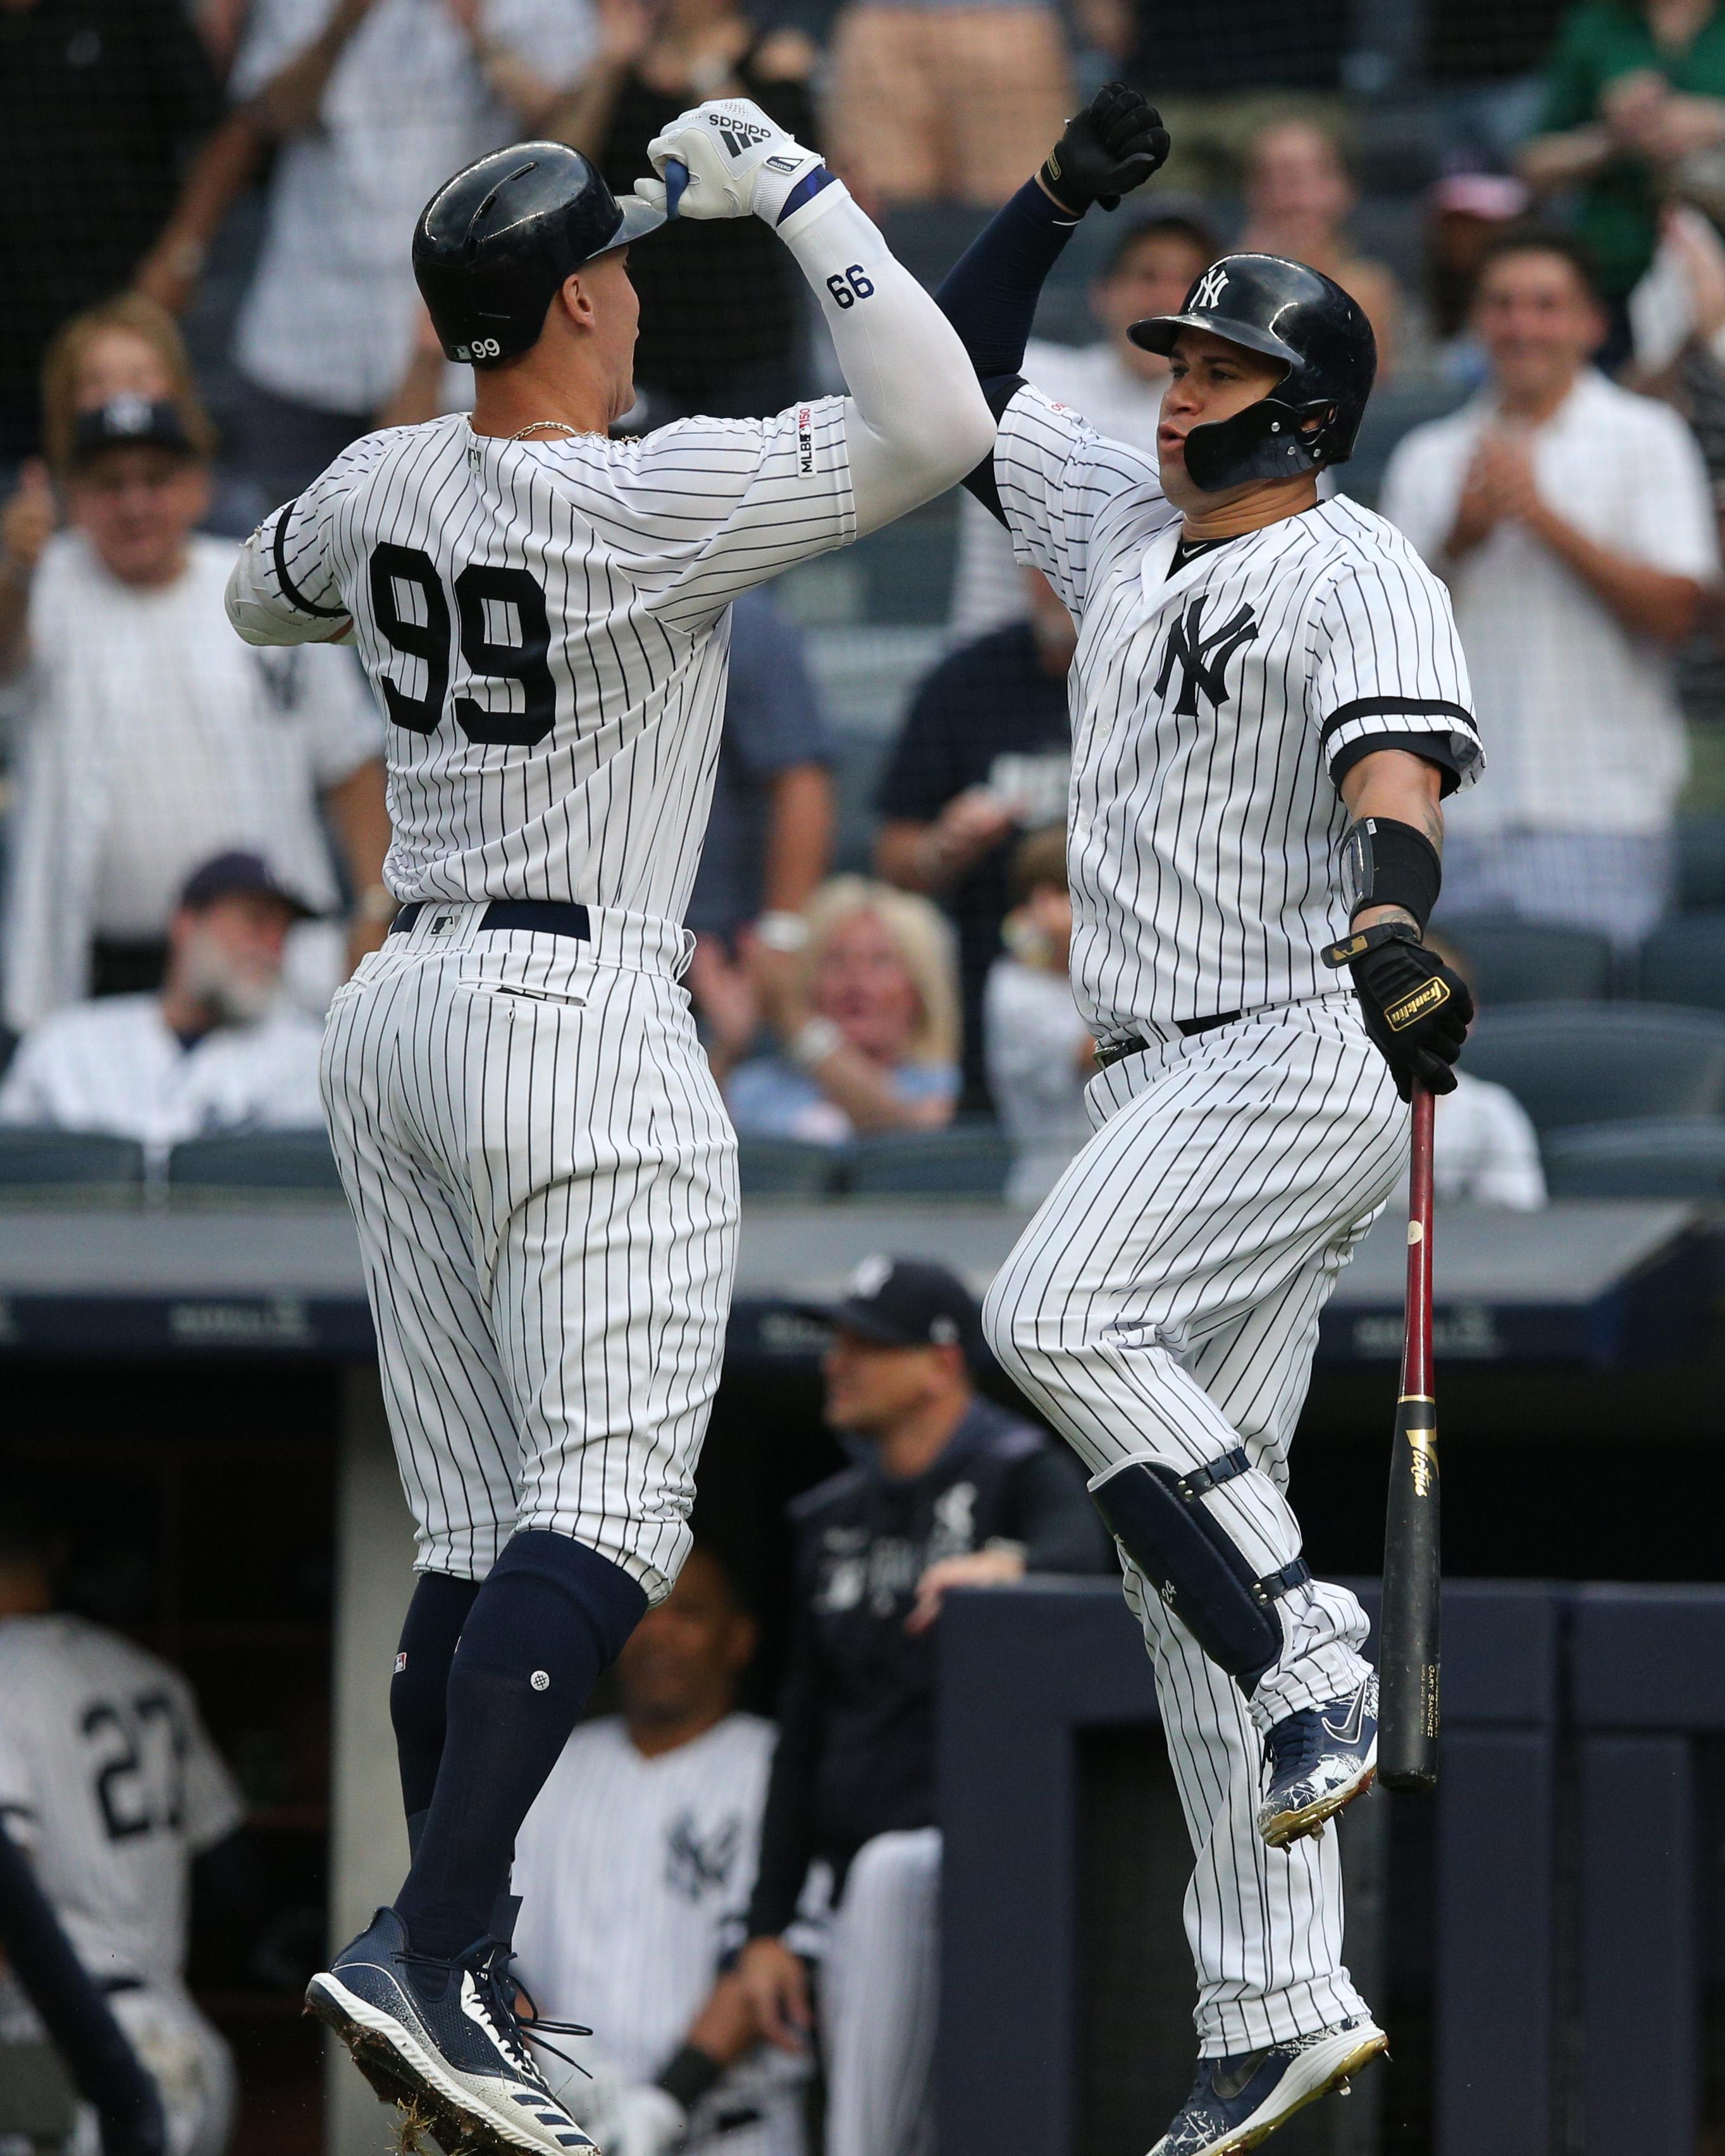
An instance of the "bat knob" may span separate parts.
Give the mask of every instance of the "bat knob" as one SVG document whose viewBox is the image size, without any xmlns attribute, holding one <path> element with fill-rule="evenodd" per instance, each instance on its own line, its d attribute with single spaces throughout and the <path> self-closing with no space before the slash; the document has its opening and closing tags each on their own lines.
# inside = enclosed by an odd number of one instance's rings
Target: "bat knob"
<svg viewBox="0 0 1725 2156">
<path fill-rule="evenodd" d="M 675 219 L 678 217 L 680 201 L 689 182 L 689 169 L 680 159 L 671 158 L 666 161 L 663 175 L 666 194 L 666 214 L 668 219 Z"/>
</svg>

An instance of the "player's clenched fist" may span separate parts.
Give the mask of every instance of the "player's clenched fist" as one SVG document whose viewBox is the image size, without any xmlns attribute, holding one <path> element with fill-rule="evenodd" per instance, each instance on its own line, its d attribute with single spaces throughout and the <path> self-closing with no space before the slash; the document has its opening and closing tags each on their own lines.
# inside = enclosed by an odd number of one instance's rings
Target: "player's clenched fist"
<svg viewBox="0 0 1725 2156">
<path fill-rule="evenodd" d="M 660 179 L 638 182 L 636 194 L 651 202 L 665 202 L 667 166 L 674 160 L 687 171 L 687 182 L 680 202 L 665 203 L 681 217 L 701 219 L 733 218 L 753 213 L 775 223 L 793 187 L 822 165 L 818 153 L 806 150 L 753 102 L 742 99 L 716 100 L 683 113 L 648 145 L 648 156 Z"/>
<path fill-rule="evenodd" d="M 1119 82 L 1110 82 L 1096 93 L 1089 106 L 1070 119 L 1064 134 L 1038 174 L 1045 188 L 1058 203 L 1081 216 L 1094 201 L 1108 211 L 1117 208 L 1122 196 L 1145 182 L 1166 161 L 1172 144 L 1158 113 L 1138 92 Z"/>
<path fill-rule="evenodd" d="M 1411 924 L 1394 921 L 1355 932 L 1322 952 L 1327 965 L 1349 968 L 1368 1033 L 1386 1060 L 1404 1101 L 1411 1098 L 1411 1082 L 1417 1081 L 1435 1094 L 1446 1094 L 1455 1088 L 1455 1065 L 1475 1012 L 1466 983 L 1421 942 L 1419 931 Z"/>
</svg>

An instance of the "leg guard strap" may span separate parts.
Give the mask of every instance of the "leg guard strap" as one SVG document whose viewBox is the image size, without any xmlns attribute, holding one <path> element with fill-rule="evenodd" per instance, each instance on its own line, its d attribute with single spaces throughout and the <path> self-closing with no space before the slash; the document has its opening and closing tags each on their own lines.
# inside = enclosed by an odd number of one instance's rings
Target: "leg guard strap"
<svg viewBox="0 0 1725 2156">
<path fill-rule="evenodd" d="M 1200 1501 L 1203 1491 L 1247 1471 L 1245 1452 L 1238 1450 L 1183 1477 L 1172 1469 L 1143 1459 L 1127 1460 L 1091 1484 L 1099 1513 L 1129 1559 L 1143 1572 L 1206 1654 L 1250 1692 L 1258 1678 L 1281 1652 L 1284 1635 L 1273 1604 L 1282 1594 L 1311 1578 L 1309 1568 L 1299 1558 L 1260 1580 L 1215 1516 Z"/>
</svg>

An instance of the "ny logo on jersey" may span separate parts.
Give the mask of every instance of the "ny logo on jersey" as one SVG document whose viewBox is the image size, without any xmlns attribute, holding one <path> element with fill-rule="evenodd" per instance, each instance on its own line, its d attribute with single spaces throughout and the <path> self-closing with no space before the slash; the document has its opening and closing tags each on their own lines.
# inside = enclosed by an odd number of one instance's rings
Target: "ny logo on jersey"
<svg viewBox="0 0 1725 2156">
<path fill-rule="evenodd" d="M 1198 696 L 1202 692 L 1214 709 L 1219 708 L 1225 696 L 1224 671 L 1235 650 L 1257 638 L 1257 627 L 1251 605 L 1244 603 L 1225 624 L 1206 636 L 1203 629 L 1203 617 L 1209 595 L 1201 593 L 1194 598 L 1170 631 L 1155 690 L 1158 696 L 1166 695 L 1177 662 L 1183 670 L 1180 692 L 1173 708 L 1176 716 L 1198 716 Z"/>
<path fill-rule="evenodd" d="M 675 1892 L 691 1902 L 699 1902 L 707 1892 L 725 1887 L 741 1842 L 742 1829 L 741 1819 L 734 1816 L 721 1824 L 703 1844 L 693 1812 L 685 1810 L 671 1825 L 667 1839 L 665 1883 Z"/>
<path fill-rule="evenodd" d="M 1213 311 L 1217 307 L 1228 281 L 1228 274 L 1224 265 L 1217 264 L 1207 270 L 1199 283 L 1192 304 L 1194 310 Z"/>
</svg>

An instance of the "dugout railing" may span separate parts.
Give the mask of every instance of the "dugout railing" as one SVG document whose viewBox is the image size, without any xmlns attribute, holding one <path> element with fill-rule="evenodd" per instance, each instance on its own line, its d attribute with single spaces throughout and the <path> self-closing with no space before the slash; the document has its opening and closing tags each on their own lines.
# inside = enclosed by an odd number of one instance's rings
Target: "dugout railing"
<svg viewBox="0 0 1725 2156">
<path fill-rule="evenodd" d="M 951 1598 L 942 1630 L 940 1812 L 946 1833 L 938 2101 L 941 2156 L 990 2156 L 1003 2145 L 1035 2147 L 1040 2156 L 1086 2156 L 1081 2138 L 1080 1926 L 1081 1747 L 1087 1733 L 1156 1722 L 1155 1691 L 1137 1630 L 1111 1582 L 1054 1582 Z M 1430 1968 L 1430 2147 L 1445 2156 L 1533 2156 L 1553 2147 L 1557 1775 L 1563 1629 L 1571 1593 L 1542 1583 L 1460 1582 L 1446 1588 L 1444 1607 L 1445 1747 L 1430 1871 L 1435 1929 Z M 1357 2113 L 1327 2123 L 1321 2111 L 1288 2134 L 1309 2148 L 1370 2147 Z M 1350 1937 L 1350 1954 L 1382 1963 L 1388 1942 Z M 1660 1953 L 1658 1910 L 1642 1909 L 1648 1957 Z M 1680 2149 L 1694 2144 L 1658 2134 L 1633 2145 Z M 1168 1927 L 1167 1955 L 1184 1955 L 1177 1919 Z M 1592 1619 L 1602 1639 L 1610 1621 L 1602 1602 Z M 1630 2143 L 1588 2140 L 1599 2156 Z M 1603 2094 L 1611 2068 L 1592 2066 Z"/>
</svg>

